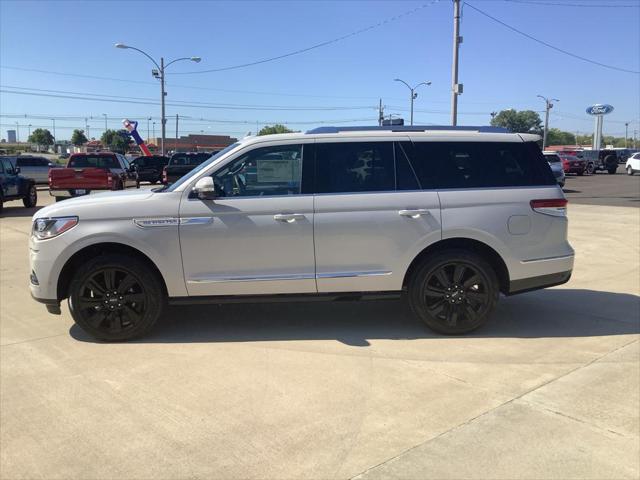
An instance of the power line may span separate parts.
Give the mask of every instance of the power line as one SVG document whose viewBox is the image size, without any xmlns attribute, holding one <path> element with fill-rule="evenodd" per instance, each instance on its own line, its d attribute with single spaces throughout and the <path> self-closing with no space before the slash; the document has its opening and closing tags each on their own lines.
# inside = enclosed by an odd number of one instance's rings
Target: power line
<svg viewBox="0 0 640 480">
<path fill-rule="evenodd" d="M 521 35 L 547 47 L 567 55 L 589 63 L 597 65 L 602 67 L 627 73 L 640 74 L 640 71 L 626 69 L 606 64 L 577 55 L 543 41 L 532 36 L 494 17 L 480 9 L 465 1 L 465 5 L 497 23 L 498 23 L 511 30 Z"/>
<path fill-rule="evenodd" d="M 339 42 L 395 21 L 406 16 L 414 14 L 423 9 L 432 6 L 440 0 L 434 0 L 429 3 L 424 4 L 406 12 L 390 17 L 370 26 L 360 29 L 339 37 L 310 46 L 280 55 L 242 64 L 219 68 L 187 72 L 174 72 L 170 75 L 183 75 L 209 73 L 225 71 L 243 68 L 271 62 L 303 53 Z"/>
<path fill-rule="evenodd" d="M 501 0 L 509 3 L 528 4 L 546 6 L 580 7 L 581 8 L 585 7 L 588 8 L 640 8 L 640 4 L 603 4 L 586 4 L 555 2 L 546 2 L 543 0 Z"/>
</svg>

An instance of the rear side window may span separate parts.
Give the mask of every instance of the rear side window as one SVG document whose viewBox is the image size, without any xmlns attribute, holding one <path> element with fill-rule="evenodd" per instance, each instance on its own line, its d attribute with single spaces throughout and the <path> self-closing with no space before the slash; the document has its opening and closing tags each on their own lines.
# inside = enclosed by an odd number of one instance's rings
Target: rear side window
<svg viewBox="0 0 640 480">
<path fill-rule="evenodd" d="M 316 180 L 316 192 L 323 193 L 370 192 L 395 190 L 394 142 L 360 142 L 344 143 L 316 143 L 316 152 L 317 171 Z"/>
<path fill-rule="evenodd" d="M 416 142 L 414 146 L 413 167 L 423 187 L 432 182 L 436 188 L 476 188 L 545 185 L 555 185 L 555 180 L 539 148 L 535 143 L 507 142 Z"/>
<path fill-rule="evenodd" d="M 98 155 L 94 156 L 90 155 L 82 155 L 71 158 L 68 167 L 73 168 L 92 168 L 113 169 L 117 169 L 121 168 L 116 158 L 112 156 Z"/>
<path fill-rule="evenodd" d="M 545 154 L 544 156 L 548 163 L 560 163 L 561 161 L 560 157 L 557 155 L 549 155 Z"/>
</svg>

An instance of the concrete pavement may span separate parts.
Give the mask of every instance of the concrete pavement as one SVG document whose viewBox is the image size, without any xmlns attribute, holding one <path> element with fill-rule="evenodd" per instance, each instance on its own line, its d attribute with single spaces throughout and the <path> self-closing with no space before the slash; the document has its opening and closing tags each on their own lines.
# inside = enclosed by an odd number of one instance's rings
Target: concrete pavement
<svg viewBox="0 0 640 480">
<path fill-rule="evenodd" d="M 62 316 L 52 316 L 29 298 L 27 248 L 29 217 L 9 207 L 0 222 L 0 478 L 133 478 L 559 478 L 638 478 L 640 474 L 639 396 L 640 384 L 640 209 L 570 204 L 570 237 L 577 254 L 574 278 L 562 287 L 502 299 L 493 321 L 477 334 L 460 338 L 441 337 L 420 326 L 397 301 L 325 304 L 196 306 L 170 309 L 151 336 L 136 343 L 98 344 L 74 326 L 65 306 Z"/>
</svg>

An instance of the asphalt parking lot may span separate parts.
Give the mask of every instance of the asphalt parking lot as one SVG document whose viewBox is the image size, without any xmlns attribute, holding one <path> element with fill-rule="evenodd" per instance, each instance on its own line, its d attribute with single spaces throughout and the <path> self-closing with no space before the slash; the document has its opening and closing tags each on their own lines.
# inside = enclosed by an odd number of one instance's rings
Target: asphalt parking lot
<svg viewBox="0 0 640 480">
<path fill-rule="evenodd" d="M 150 337 L 127 344 L 97 343 L 74 326 L 65 305 L 62 316 L 51 316 L 29 297 L 27 243 L 32 213 L 16 202 L 6 204 L 0 228 L 0 479 L 62 478 L 89 479 L 302 478 L 531 478 L 640 478 L 640 208 L 640 176 L 598 174 L 593 177 L 568 177 L 565 189 L 569 198 L 570 240 L 577 252 L 573 279 L 563 286 L 502 299 L 493 321 L 477 334 L 454 338 L 435 335 L 409 316 L 400 301 L 325 304 L 192 306 L 170 309 Z M 41 191 L 42 204 L 52 200 Z"/>
</svg>

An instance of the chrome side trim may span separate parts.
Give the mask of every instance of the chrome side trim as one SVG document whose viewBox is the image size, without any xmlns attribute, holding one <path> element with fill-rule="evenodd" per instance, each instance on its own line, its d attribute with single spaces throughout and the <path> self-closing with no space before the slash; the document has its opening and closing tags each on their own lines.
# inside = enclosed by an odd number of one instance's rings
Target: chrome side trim
<svg viewBox="0 0 640 480">
<path fill-rule="evenodd" d="M 135 225 L 141 228 L 145 228 L 164 227 L 178 225 L 180 220 L 176 217 L 157 217 L 159 218 L 154 218 L 132 219 Z"/>
<path fill-rule="evenodd" d="M 544 261 L 574 259 L 575 255 L 573 254 L 570 255 L 555 256 L 549 257 L 539 258 L 526 260 L 522 260 L 521 263 L 527 263 Z"/>
<path fill-rule="evenodd" d="M 180 225 L 200 225 L 209 224 L 213 222 L 213 217 L 182 217 L 184 218 L 180 218 Z"/>
<path fill-rule="evenodd" d="M 389 271 L 368 271 L 364 272 L 360 271 L 361 272 L 340 272 L 322 273 L 316 274 L 316 279 L 337 278 L 365 277 L 386 276 L 393 274 Z"/>
<path fill-rule="evenodd" d="M 213 275 L 207 275 L 199 277 L 195 277 L 187 280 L 188 284 L 218 283 L 237 282 L 275 281 L 311 279 L 315 279 L 315 274 L 290 274 L 288 275 L 275 275 L 253 276 L 235 276 Z"/>
</svg>

